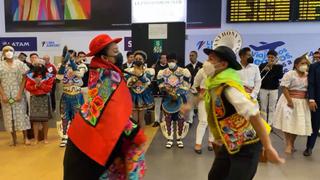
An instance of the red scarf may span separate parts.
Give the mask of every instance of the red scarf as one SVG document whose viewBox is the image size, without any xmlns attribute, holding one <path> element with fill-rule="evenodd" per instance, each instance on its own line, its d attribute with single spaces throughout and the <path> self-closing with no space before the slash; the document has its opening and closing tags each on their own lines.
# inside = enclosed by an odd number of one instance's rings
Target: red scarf
<svg viewBox="0 0 320 180">
<path fill-rule="evenodd" d="M 77 113 L 70 126 L 68 132 L 68 136 L 77 147 L 84 153 L 89 157 L 98 163 L 103 166 L 105 165 L 128 121 L 132 110 L 132 104 L 130 92 L 126 85 L 125 81 L 121 77 L 121 81 L 118 87 L 115 91 L 111 96 L 109 100 L 105 105 L 106 106 L 103 111 L 101 115 L 98 123 L 95 127 L 90 125 L 83 119 L 79 113 Z M 115 71 L 121 74 L 121 70 L 111 63 L 102 60 L 98 58 L 93 58 L 90 64 L 90 68 L 95 68 L 110 69 Z M 89 85 L 92 80 L 97 78 L 89 77 Z"/>
</svg>

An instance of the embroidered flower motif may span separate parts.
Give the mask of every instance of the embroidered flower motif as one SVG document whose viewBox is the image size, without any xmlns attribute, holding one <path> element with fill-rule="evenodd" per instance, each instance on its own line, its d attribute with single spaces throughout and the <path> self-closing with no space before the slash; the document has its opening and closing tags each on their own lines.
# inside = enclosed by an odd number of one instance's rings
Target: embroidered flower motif
<svg viewBox="0 0 320 180">
<path fill-rule="evenodd" d="M 99 91 L 97 87 L 95 88 L 89 89 L 88 93 L 89 95 L 89 97 L 93 98 L 97 96 Z"/>
<path fill-rule="evenodd" d="M 93 117 L 98 117 L 100 113 L 98 107 L 94 104 L 93 100 L 90 104 L 90 112 Z"/>
<path fill-rule="evenodd" d="M 117 84 L 115 83 L 114 82 L 111 86 L 111 87 L 114 91 L 117 87 Z"/>
<path fill-rule="evenodd" d="M 103 107 L 104 103 L 103 99 L 99 96 L 97 96 L 91 101 L 97 106 L 98 110 L 101 110 Z"/>
<path fill-rule="evenodd" d="M 104 73 L 105 76 L 109 76 L 110 74 L 110 70 L 105 70 Z"/>
<path fill-rule="evenodd" d="M 118 83 L 121 81 L 121 77 L 119 73 L 112 71 L 111 72 L 111 80 L 112 80 Z"/>
<path fill-rule="evenodd" d="M 89 104 L 88 103 L 84 103 L 81 107 L 81 111 L 85 116 L 87 113 L 89 108 Z"/>
</svg>

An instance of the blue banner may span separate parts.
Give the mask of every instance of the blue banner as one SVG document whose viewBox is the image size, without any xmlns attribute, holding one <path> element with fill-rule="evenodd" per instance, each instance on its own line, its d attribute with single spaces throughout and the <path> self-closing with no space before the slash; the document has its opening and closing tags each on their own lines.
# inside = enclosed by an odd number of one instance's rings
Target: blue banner
<svg viewBox="0 0 320 180">
<path fill-rule="evenodd" d="M 0 42 L 1 46 L 3 46 L 7 44 L 9 44 L 15 48 L 15 51 L 37 51 L 37 38 L 35 37 L 0 37 Z"/>
</svg>

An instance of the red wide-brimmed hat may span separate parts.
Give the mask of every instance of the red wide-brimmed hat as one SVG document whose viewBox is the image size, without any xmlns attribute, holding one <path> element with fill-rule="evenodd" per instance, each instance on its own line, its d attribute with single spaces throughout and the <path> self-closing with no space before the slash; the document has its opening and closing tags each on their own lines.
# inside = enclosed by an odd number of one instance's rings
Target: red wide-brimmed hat
<svg viewBox="0 0 320 180">
<path fill-rule="evenodd" d="M 86 55 L 89 56 L 93 56 L 99 52 L 105 47 L 111 43 L 113 42 L 117 43 L 121 41 L 122 39 L 123 38 L 118 38 L 112 39 L 109 35 L 105 34 L 101 34 L 95 37 L 95 38 L 91 40 L 89 47 L 90 52 Z"/>
</svg>

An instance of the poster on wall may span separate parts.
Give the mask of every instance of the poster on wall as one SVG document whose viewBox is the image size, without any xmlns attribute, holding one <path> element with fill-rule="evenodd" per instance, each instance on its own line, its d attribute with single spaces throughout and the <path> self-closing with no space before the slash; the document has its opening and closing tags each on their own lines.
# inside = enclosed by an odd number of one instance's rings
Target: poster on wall
<svg viewBox="0 0 320 180">
<path fill-rule="evenodd" d="M 131 9 L 130 0 L 69 0 L 24 0 L 5 0 L 5 10 L 6 32 L 26 32 L 49 31 L 88 30 L 107 30 L 130 29 L 130 21 Z"/>
<path fill-rule="evenodd" d="M 259 65 L 262 63 L 267 61 L 267 52 L 271 49 L 277 50 L 279 59 L 278 63 L 283 65 L 284 69 L 284 73 L 292 69 L 295 58 L 299 57 L 306 53 L 308 53 L 309 58 L 313 55 L 313 51 L 318 49 L 318 39 L 314 38 L 314 34 L 280 34 L 276 35 L 264 34 L 256 34 L 254 35 L 242 35 L 243 42 L 242 47 L 250 47 L 254 61 L 255 65 Z M 213 44 L 213 40 L 216 35 L 189 35 L 186 44 L 186 53 L 185 55 L 186 59 L 185 63 L 187 64 L 190 63 L 188 53 L 193 50 L 198 51 L 198 60 L 204 61 L 208 58 L 203 52 L 203 48 L 212 48 Z M 237 56 L 239 61 L 238 54 Z"/>
<path fill-rule="evenodd" d="M 102 30 L 130 30 L 131 22 L 131 0 L 5 0 L 5 12 L 6 32 L 42 32 L 65 31 L 79 31 Z M 187 28 L 219 28 L 221 25 L 221 0 L 210 1 L 206 0 L 187 0 Z M 142 17 L 163 17 L 164 15 L 162 10 L 158 8 L 155 12 L 146 16 L 146 12 L 142 10 L 135 12 L 142 15 Z M 139 3 L 144 2 L 150 4 L 151 1 L 145 0 L 135 0 Z M 179 3 L 183 0 L 175 0 L 171 2 Z M 185 7 L 182 11 L 186 11 Z M 172 16 L 170 14 L 166 16 Z"/>
<path fill-rule="evenodd" d="M 37 38 L 35 37 L 0 37 L 0 47 L 2 47 L 6 45 L 10 45 L 14 47 L 15 51 L 37 51 Z"/>
</svg>

